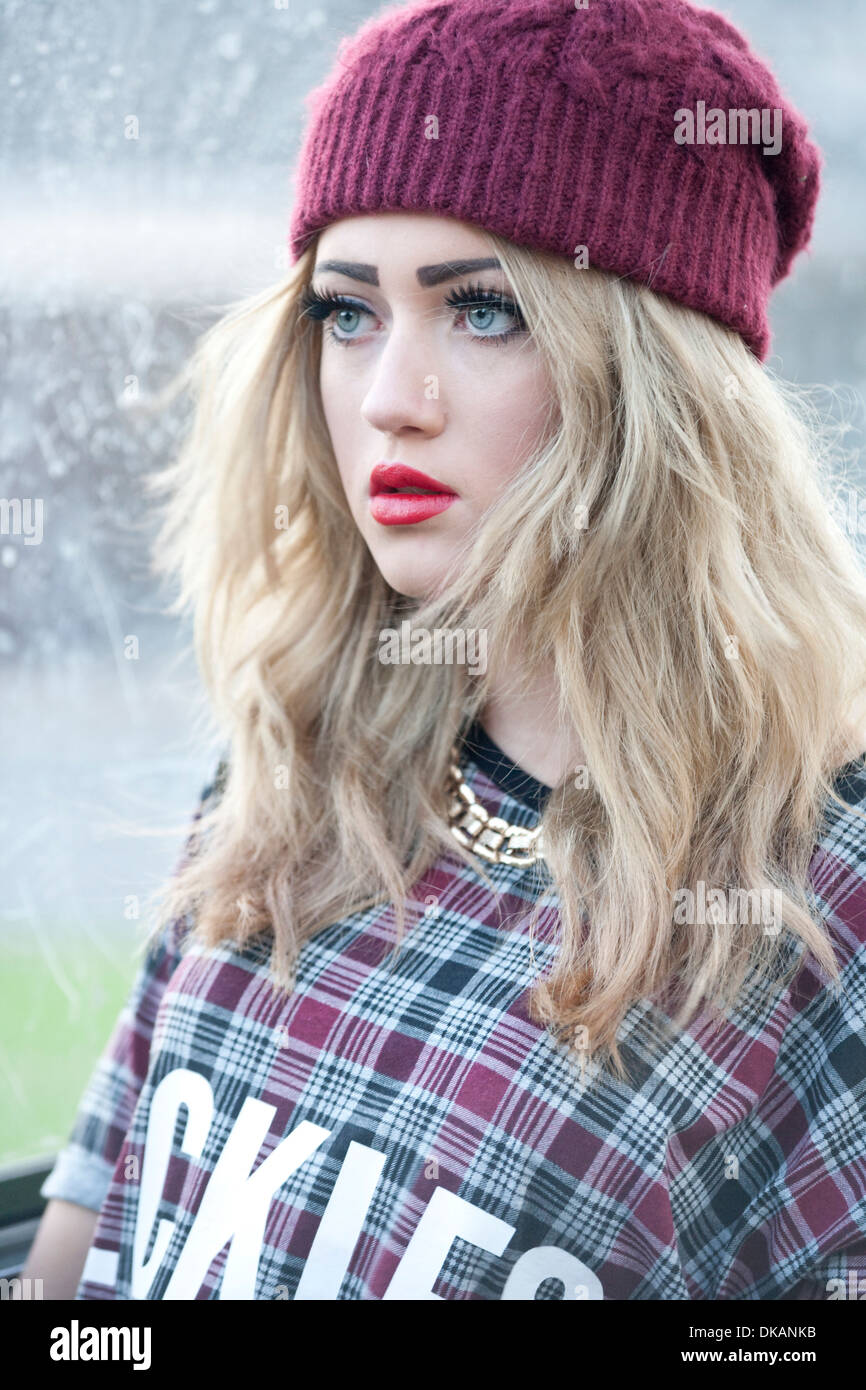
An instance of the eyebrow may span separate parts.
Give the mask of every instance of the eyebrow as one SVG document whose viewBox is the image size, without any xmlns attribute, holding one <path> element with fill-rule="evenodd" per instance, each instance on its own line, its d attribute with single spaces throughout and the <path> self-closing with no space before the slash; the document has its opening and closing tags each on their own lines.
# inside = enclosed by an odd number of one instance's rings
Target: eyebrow
<svg viewBox="0 0 866 1390">
<path fill-rule="evenodd" d="M 418 267 L 415 272 L 421 287 L 431 287 L 485 269 L 502 269 L 500 261 L 494 257 L 459 260 L 432 265 Z M 329 271 L 345 275 L 350 278 L 379 287 L 378 267 L 367 264 L 329 260 L 316 265 L 314 274 Z"/>
</svg>

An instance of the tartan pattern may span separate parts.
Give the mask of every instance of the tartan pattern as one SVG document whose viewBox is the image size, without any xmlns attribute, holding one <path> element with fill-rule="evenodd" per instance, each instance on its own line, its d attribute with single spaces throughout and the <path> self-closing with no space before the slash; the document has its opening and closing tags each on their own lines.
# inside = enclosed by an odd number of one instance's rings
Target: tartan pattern
<svg viewBox="0 0 866 1390">
<path fill-rule="evenodd" d="M 435 894 L 438 908 L 411 930 L 396 961 L 387 957 L 393 942 L 391 909 L 375 906 L 323 929 L 302 948 L 293 995 L 273 995 L 267 972 L 269 937 L 241 952 L 229 943 L 206 953 L 173 922 L 145 962 L 80 1104 L 72 1134 L 41 1192 L 101 1209 L 77 1299 L 130 1299 L 139 1182 L 127 1179 L 129 1157 L 142 1158 L 153 1091 L 177 1067 L 207 1077 L 215 1107 L 200 1158 L 180 1151 L 184 1120 L 179 1117 L 157 1216 L 176 1223 L 161 1262 L 140 1297 L 163 1299 L 222 1149 L 249 1095 L 275 1108 L 264 1156 L 306 1120 L 331 1132 L 272 1194 L 250 1298 L 295 1297 L 323 1214 L 352 1153 L 374 1150 L 383 1160 L 362 1224 L 326 1297 L 382 1299 L 434 1192 L 441 1187 L 514 1229 L 500 1254 L 459 1236 L 444 1251 L 438 1275 L 417 1297 L 499 1300 L 518 1260 L 541 1247 L 557 1247 L 511 1297 L 574 1298 L 569 1276 L 585 1267 L 598 1278 L 604 1299 L 816 1299 L 829 1297 L 828 1281 L 866 1279 L 866 821 L 829 802 L 810 871 L 813 892 L 835 941 L 845 991 L 837 1000 L 808 960 L 789 987 L 770 996 L 748 989 L 720 1030 L 706 1013 L 673 1038 L 662 1035 L 663 1014 L 647 1000 L 633 1005 L 619 1031 L 630 1084 L 611 1078 L 588 1090 L 566 1055 L 526 1012 L 528 985 L 553 959 L 557 921 L 555 893 L 536 933 L 534 967 L 523 917 L 550 881 L 545 866 L 488 865 L 499 895 L 450 854 L 441 856 L 412 892 L 416 901 Z M 464 753 L 465 777 L 486 806 L 509 821 L 534 826 L 535 812 L 497 785 Z M 228 1257 L 224 1246 L 189 1297 L 219 1298 Z M 866 774 L 850 764 L 841 793 L 866 812 Z M 203 792 L 202 804 L 219 790 L 219 778 Z"/>
</svg>

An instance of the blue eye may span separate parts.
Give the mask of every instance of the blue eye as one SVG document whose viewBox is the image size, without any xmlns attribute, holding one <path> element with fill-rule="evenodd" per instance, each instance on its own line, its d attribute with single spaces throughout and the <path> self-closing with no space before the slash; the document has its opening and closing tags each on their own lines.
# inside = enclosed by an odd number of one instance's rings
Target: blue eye
<svg viewBox="0 0 866 1390">
<path fill-rule="evenodd" d="M 342 295 L 320 294 L 308 285 L 301 298 L 302 316 L 325 324 L 334 315 L 347 316 L 367 314 L 371 316 L 370 311 L 358 302 Z M 329 325 L 328 332 L 334 341 L 344 344 L 350 340 L 338 336 L 335 332 L 333 326 Z M 344 321 L 342 327 L 348 328 Z"/>
<path fill-rule="evenodd" d="M 443 301 L 446 306 L 461 310 L 460 316 L 479 313 L 486 322 L 479 324 L 476 320 L 474 325 L 480 332 L 467 334 L 473 342 L 502 343 L 527 331 L 525 321 L 518 307 L 499 292 L 476 286 L 468 286 L 451 292 Z M 328 338 L 342 346 L 352 346 L 360 335 L 352 334 L 352 329 L 357 326 L 357 317 L 365 315 L 374 318 L 373 312 L 360 302 L 341 294 L 320 293 L 308 285 L 301 296 L 302 316 L 327 325 Z M 513 321 L 513 326 L 501 332 L 484 332 L 497 313 Z M 340 336 L 335 325 L 327 322 L 334 316 L 338 319 L 339 325 L 348 336 Z"/>
<path fill-rule="evenodd" d="M 499 313 L 512 320 L 514 326 L 500 333 L 483 333 L 478 335 L 478 341 L 487 341 L 501 343 L 510 338 L 525 333 L 528 327 L 517 305 L 497 291 L 490 290 L 478 285 L 471 285 L 452 291 L 446 298 L 445 303 L 452 307 L 459 308 L 468 315 L 479 312 L 484 315 Z M 476 323 L 476 327 L 483 327 Z"/>
</svg>

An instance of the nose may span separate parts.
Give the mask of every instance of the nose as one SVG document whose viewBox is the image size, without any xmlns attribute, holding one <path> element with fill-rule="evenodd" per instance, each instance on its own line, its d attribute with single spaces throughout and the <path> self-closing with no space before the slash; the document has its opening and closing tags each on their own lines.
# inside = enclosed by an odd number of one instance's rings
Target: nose
<svg viewBox="0 0 866 1390">
<path fill-rule="evenodd" d="M 443 406 L 440 364 L 429 341 L 410 316 L 400 328 L 393 326 L 372 368 L 372 376 L 361 406 L 362 416 L 371 426 L 385 434 L 399 436 L 413 430 L 432 438 L 443 430 L 446 418 Z"/>
</svg>

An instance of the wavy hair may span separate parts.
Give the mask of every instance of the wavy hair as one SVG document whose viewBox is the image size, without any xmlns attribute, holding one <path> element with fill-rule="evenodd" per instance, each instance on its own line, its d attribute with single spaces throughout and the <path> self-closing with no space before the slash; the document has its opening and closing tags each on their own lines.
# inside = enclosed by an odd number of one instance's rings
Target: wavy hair
<svg viewBox="0 0 866 1390">
<path fill-rule="evenodd" d="M 857 552 L 836 517 L 833 436 L 805 392 L 774 378 L 731 329 L 640 284 L 488 234 L 552 380 L 550 429 L 478 523 L 435 597 L 410 601 L 386 584 L 354 522 L 339 477 L 318 388 L 319 326 L 303 313 L 302 293 L 313 273 L 315 242 L 277 286 L 233 305 L 204 335 L 170 390 L 191 392 L 193 420 L 175 459 L 146 483 L 165 502 L 153 565 L 179 588 L 169 612 L 192 614 L 196 655 L 213 714 L 231 749 L 224 790 L 202 818 L 192 853 L 163 890 L 158 924 L 188 915 L 195 936 L 208 947 L 272 931 L 271 974 L 275 989 L 292 990 L 298 950 L 318 929 L 376 903 L 392 904 L 397 953 L 413 908 L 412 886 L 443 851 L 462 858 L 494 887 L 479 860 L 456 844 L 447 827 L 445 783 L 452 742 L 488 700 L 491 677 L 456 665 L 382 665 L 378 635 L 408 616 L 417 626 L 485 630 L 495 659 L 519 645 L 526 672 L 553 661 L 560 720 L 579 732 L 587 763 L 555 786 L 543 812 L 543 835 L 558 937 L 551 970 L 531 983 L 530 1013 L 585 1066 L 590 1059 L 626 1076 L 617 1037 L 625 1012 L 640 999 L 667 999 L 675 1029 L 705 1006 L 724 1015 L 750 979 L 769 989 L 790 981 L 805 950 L 838 983 L 834 946 L 806 880 L 825 803 L 834 772 L 849 755 L 866 683 L 866 583 Z M 677 922 L 673 896 L 702 882 L 713 889 L 781 893 L 783 928 L 776 936 L 754 921 Z M 531 949 L 544 894 L 528 917 Z"/>
</svg>

